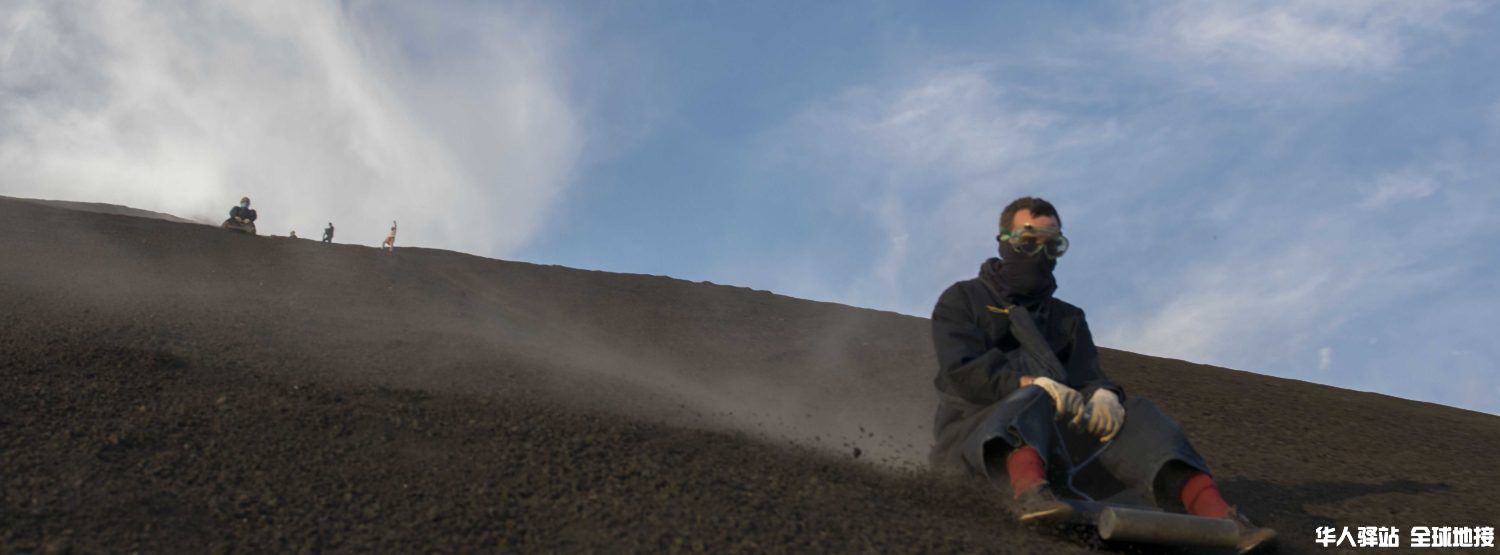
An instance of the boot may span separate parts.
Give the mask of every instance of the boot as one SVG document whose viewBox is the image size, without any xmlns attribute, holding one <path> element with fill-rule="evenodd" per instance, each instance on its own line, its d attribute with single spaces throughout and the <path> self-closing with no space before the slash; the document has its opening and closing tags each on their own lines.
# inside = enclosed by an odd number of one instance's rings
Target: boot
<svg viewBox="0 0 1500 555">
<path fill-rule="evenodd" d="M 1233 507 L 1225 518 L 1234 522 L 1238 528 L 1239 536 L 1239 541 L 1236 547 L 1238 553 L 1242 555 L 1253 552 L 1263 552 L 1271 549 L 1277 544 L 1277 533 L 1273 529 L 1256 526 L 1251 520 Z"/>
<path fill-rule="evenodd" d="M 1073 514 L 1072 506 L 1058 498 L 1051 490 L 1048 482 L 1042 482 L 1018 494 L 1013 501 L 1014 510 L 1020 522 L 1029 522 L 1039 520 L 1058 520 L 1067 518 Z"/>
</svg>

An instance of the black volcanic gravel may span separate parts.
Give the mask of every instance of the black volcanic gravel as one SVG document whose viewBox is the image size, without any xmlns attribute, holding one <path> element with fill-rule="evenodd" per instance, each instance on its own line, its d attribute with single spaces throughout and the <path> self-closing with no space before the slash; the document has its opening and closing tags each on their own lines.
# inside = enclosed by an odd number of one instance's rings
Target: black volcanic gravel
<svg viewBox="0 0 1500 555">
<path fill-rule="evenodd" d="M 0 199 L 0 552 L 130 552 L 723 551 L 1072 552 L 1107 548 L 1071 532 L 1033 531 L 1014 525 L 1000 507 L 1002 493 L 972 481 L 936 476 L 912 464 L 920 460 L 933 405 L 931 356 L 924 319 L 789 298 L 735 287 L 490 260 L 442 251 L 403 248 L 390 257 L 373 248 L 231 234 L 211 227 L 77 211 Z M 1226 496 L 1283 533 L 1284 552 L 1321 551 L 1311 540 L 1318 525 L 1500 525 L 1499 417 L 1462 410 L 1106 349 L 1106 370 L 1134 394 L 1148 396 L 1181 421 L 1214 467 Z"/>
</svg>

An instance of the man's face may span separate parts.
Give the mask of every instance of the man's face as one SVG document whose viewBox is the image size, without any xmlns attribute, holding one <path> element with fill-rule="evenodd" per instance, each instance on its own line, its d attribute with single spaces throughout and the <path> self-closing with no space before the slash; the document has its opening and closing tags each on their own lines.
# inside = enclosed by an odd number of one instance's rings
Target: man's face
<svg viewBox="0 0 1500 555">
<path fill-rule="evenodd" d="M 1008 242 L 1014 249 L 1028 256 L 1044 255 L 1050 259 L 1056 259 L 1065 253 L 1068 245 L 1066 238 L 1062 235 L 1057 218 L 1053 216 L 1035 216 L 1027 209 L 1021 209 L 1014 215 L 1011 230 L 1001 238 Z"/>
</svg>

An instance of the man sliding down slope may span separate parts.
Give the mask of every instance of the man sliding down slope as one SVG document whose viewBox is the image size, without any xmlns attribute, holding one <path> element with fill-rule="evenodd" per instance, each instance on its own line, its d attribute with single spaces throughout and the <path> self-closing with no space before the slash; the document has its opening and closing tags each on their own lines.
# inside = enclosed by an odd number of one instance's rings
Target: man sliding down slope
<svg viewBox="0 0 1500 555">
<path fill-rule="evenodd" d="M 257 212 L 250 208 L 250 199 L 247 197 L 242 197 L 239 205 L 231 208 L 230 217 L 221 224 L 221 228 L 253 234 L 252 235 L 256 234 L 256 228 L 254 223 L 257 218 Z"/>
<path fill-rule="evenodd" d="M 1144 398 L 1125 396 L 1124 389 L 1105 378 L 1082 310 L 1052 296 L 1057 286 L 1052 271 L 1068 246 L 1056 208 L 1043 199 L 1023 196 L 1006 207 L 1000 216 L 999 257 L 986 260 L 977 278 L 955 283 L 942 294 L 932 314 L 933 336 L 940 369 L 934 382 L 941 398 L 934 425 L 936 441 L 930 458 L 935 467 L 970 472 L 989 478 L 1008 476 L 1019 518 L 1024 521 L 1066 518 L 1074 509 L 1056 493 L 1081 492 L 1097 499 L 1134 495 L 1164 510 L 1232 520 L 1238 528 L 1241 553 L 1274 543 L 1275 531 L 1257 527 L 1223 500 L 1206 465 L 1177 424 Z M 1017 333 L 1012 327 L 1035 324 Z M 1050 483 L 1049 474 L 1064 483 Z"/>
</svg>

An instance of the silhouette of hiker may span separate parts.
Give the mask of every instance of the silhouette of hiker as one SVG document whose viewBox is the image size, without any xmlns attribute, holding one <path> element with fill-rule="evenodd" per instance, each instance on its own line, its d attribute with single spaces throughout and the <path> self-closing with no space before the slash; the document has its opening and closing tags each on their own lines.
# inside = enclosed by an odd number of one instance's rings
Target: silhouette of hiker
<svg viewBox="0 0 1500 555">
<path fill-rule="evenodd" d="M 394 243 L 397 231 L 397 226 L 396 221 L 393 220 L 388 237 L 383 242 L 381 246 L 384 249 L 389 249 L 389 252 L 393 253 L 394 249 Z"/>
<path fill-rule="evenodd" d="M 295 230 L 291 230 L 289 234 L 289 238 L 297 238 L 297 236 Z"/>
<path fill-rule="evenodd" d="M 1041 198 L 1024 197 L 1009 203 L 1000 216 L 999 256 L 983 262 L 978 278 L 957 282 L 942 293 L 930 320 L 940 370 L 934 381 L 940 400 L 934 423 L 935 442 L 929 459 L 935 467 L 996 479 L 1007 475 L 1020 521 L 1064 519 L 1075 510 L 1056 494 L 1082 493 L 1099 501 L 1131 494 L 1164 510 L 1232 520 L 1238 528 L 1241 553 L 1275 543 L 1275 531 L 1258 527 L 1224 501 L 1201 455 L 1193 448 L 1180 426 L 1143 397 L 1129 396 L 1101 372 L 1097 351 L 1082 310 L 1053 296 L 1057 286 L 1052 271 L 1068 247 L 1056 208 Z M 1049 477 L 1066 480 L 1055 492 Z"/>
<path fill-rule="evenodd" d="M 333 239 L 334 233 L 334 226 L 330 221 L 324 231 L 322 242 L 327 243 L 331 243 Z"/>
</svg>

